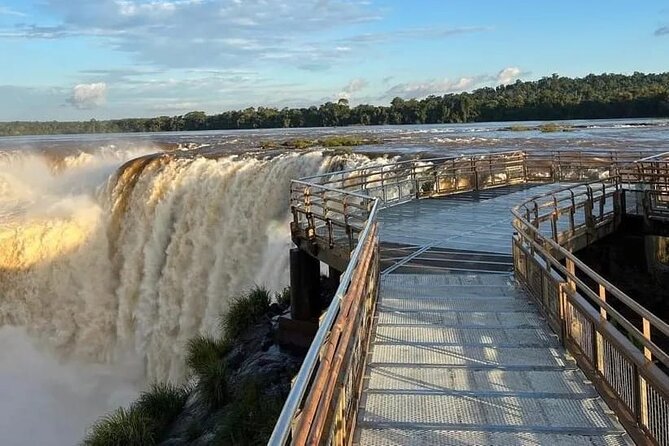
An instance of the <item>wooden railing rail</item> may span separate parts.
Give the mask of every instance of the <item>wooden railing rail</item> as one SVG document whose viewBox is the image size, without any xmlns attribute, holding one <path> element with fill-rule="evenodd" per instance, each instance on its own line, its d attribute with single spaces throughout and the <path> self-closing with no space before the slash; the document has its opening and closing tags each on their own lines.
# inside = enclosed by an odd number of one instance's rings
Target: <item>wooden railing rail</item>
<svg viewBox="0 0 669 446">
<path fill-rule="evenodd" d="M 552 211 L 540 214 L 528 210 L 546 208 L 545 203 L 556 202 L 552 194 L 530 200 L 513 209 L 515 233 L 513 240 L 514 267 L 517 279 L 525 286 L 541 308 L 551 326 L 615 412 L 637 443 L 669 445 L 669 379 L 665 372 L 669 367 L 669 357 L 662 347 L 669 338 L 669 325 L 632 299 L 573 255 L 568 246 L 573 237 L 574 225 L 556 233 L 555 229 L 549 233 L 541 228 L 541 221 L 555 221 L 546 217 L 558 213 L 573 216 L 580 208 L 585 210 L 584 228 L 595 224 L 614 223 L 623 209 L 620 204 L 612 206 L 610 212 L 600 213 L 599 220 L 588 222 L 587 214 L 605 199 L 619 200 L 622 192 L 615 181 L 610 195 L 603 190 L 598 199 L 592 192 L 592 183 L 587 185 L 588 193 L 583 194 L 583 185 L 572 188 L 573 196 L 582 198 L 565 207 L 553 206 Z M 558 192 L 564 194 L 569 189 Z"/>
</svg>

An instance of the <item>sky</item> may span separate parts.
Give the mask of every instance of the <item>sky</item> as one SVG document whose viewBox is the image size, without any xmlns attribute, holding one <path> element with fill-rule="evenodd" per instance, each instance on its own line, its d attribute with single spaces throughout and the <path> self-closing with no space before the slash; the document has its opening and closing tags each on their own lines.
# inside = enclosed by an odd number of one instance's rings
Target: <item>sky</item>
<svg viewBox="0 0 669 446">
<path fill-rule="evenodd" d="M 582 76 L 592 73 L 664 72 L 669 70 L 669 1 L 594 0 L 526 1 L 462 0 L 0 0 L 0 121 L 23 120 L 78 120 L 175 115 L 197 110 L 213 113 L 254 106 L 301 107 L 347 98 L 352 103 L 388 104 L 393 97 L 414 98 L 464 91 L 521 80 L 533 80 L 556 73 L 566 76 Z"/>
</svg>

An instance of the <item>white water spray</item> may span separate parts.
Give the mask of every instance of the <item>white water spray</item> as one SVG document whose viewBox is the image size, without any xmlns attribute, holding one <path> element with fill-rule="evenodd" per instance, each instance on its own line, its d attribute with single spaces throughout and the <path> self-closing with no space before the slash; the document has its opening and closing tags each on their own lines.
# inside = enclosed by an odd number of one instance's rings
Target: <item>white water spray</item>
<svg viewBox="0 0 669 446">
<path fill-rule="evenodd" d="M 288 281 L 289 218 L 288 205 L 290 179 L 337 168 L 347 168 L 371 162 L 363 156 L 325 156 L 320 152 L 290 153 L 264 159 L 230 156 L 215 159 L 181 154 L 153 154 L 149 151 L 117 152 L 111 151 L 57 158 L 34 154 L 0 153 L 0 341 L 0 355 L 13 359 L 0 367 L 0 393 L 8 404 L 0 407 L 6 419 L 21 418 L 5 435 L 3 442 L 20 444 L 30 426 L 41 425 L 40 435 L 66 445 L 81 437 L 94 418 L 129 401 L 148 382 L 167 380 L 180 383 L 186 374 L 184 362 L 186 342 L 197 334 L 216 334 L 219 317 L 234 297 L 258 283 L 278 292 Z M 53 398 L 82 409 L 79 413 L 50 410 Z M 24 404 L 16 406 L 17 391 Z M 31 411 L 30 407 L 44 407 L 44 411 Z"/>
<path fill-rule="evenodd" d="M 265 159 L 229 156 L 216 159 L 159 154 L 137 158 L 125 164 L 95 195 L 91 193 L 108 163 L 104 159 L 75 157 L 59 169 L 32 160 L 22 163 L 26 172 L 40 172 L 27 182 L 25 176 L 7 174 L 15 171 L 16 160 L 11 160 L 11 169 L 0 170 L 5 194 L 3 205 L 6 218 L 0 231 L 0 325 L 24 326 L 29 333 L 49 345 L 60 357 L 108 363 L 130 356 L 144 364 L 146 380 L 180 381 L 185 376 L 184 353 L 187 340 L 199 333 L 216 334 L 219 316 L 235 296 L 258 283 L 276 291 L 287 284 L 287 252 L 289 245 L 288 206 L 289 180 L 331 168 L 333 162 L 350 166 L 358 157 L 328 157 L 319 152 L 285 154 Z"/>
</svg>

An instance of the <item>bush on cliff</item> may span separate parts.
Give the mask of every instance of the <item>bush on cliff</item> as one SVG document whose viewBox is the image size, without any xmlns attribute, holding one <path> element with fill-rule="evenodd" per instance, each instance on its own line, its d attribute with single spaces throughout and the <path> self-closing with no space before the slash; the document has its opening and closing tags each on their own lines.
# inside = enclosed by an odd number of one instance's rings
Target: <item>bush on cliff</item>
<svg viewBox="0 0 669 446">
<path fill-rule="evenodd" d="M 248 293 L 234 300 L 227 312 L 222 315 L 220 323 L 220 328 L 225 339 L 235 339 L 246 330 L 268 313 L 271 300 L 270 292 L 264 287 L 257 286 Z"/>
<path fill-rule="evenodd" d="M 264 445 L 270 436 L 283 406 L 283 400 L 277 396 L 267 395 L 262 391 L 268 386 L 260 381 L 251 379 L 241 384 L 235 392 L 234 399 L 218 418 L 218 427 L 213 445 L 237 445 L 241 446 Z"/>
<path fill-rule="evenodd" d="M 161 441 L 163 434 L 167 428 L 183 409 L 188 395 L 187 389 L 166 384 L 155 384 L 147 391 L 142 393 L 137 401 L 131 405 L 128 409 L 120 408 L 94 424 L 84 441 L 85 446 L 101 446 L 154 445 Z"/>
<path fill-rule="evenodd" d="M 267 339 L 272 339 L 271 318 L 288 307 L 291 290 L 287 289 L 274 296 L 274 305 L 269 291 L 262 287 L 255 287 L 247 293 L 235 299 L 226 313 L 222 314 L 220 319 L 221 337 L 196 336 L 188 342 L 186 361 L 193 385 L 188 387 L 177 387 L 165 384 L 154 384 L 150 390 L 141 394 L 137 401 L 128 408 L 120 408 L 94 424 L 84 442 L 88 446 L 152 446 L 169 439 L 174 444 L 189 444 L 197 439 L 210 443 L 206 436 L 216 444 L 231 444 L 250 445 L 265 444 L 281 409 L 285 391 L 275 381 L 284 379 L 286 387 L 291 386 L 285 376 L 291 376 L 295 371 L 262 379 L 247 373 L 254 360 L 261 364 L 263 372 L 272 368 L 264 354 L 267 348 Z M 284 362 L 284 367 L 290 367 L 291 361 Z"/>
</svg>

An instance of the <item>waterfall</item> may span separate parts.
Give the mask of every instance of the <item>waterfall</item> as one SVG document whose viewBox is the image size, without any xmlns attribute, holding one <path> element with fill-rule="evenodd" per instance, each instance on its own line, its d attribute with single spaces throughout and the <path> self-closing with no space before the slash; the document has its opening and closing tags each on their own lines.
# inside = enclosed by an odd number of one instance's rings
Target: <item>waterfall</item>
<svg viewBox="0 0 669 446">
<path fill-rule="evenodd" d="M 256 284 L 277 290 L 288 284 L 287 252 L 290 246 L 288 201 L 290 179 L 318 172 L 370 162 L 363 156 L 327 156 L 317 150 L 266 157 L 236 156 L 207 157 L 184 154 L 91 154 L 72 156 L 57 162 L 38 155 L 0 157 L 0 213 L 0 326 L 20 326 L 61 358 L 113 364 L 133 357 L 143 365 L 146 381 L 162 380 L 181 381 L 185 375 L 184 356 L 186 342 L 197 333 L 217 334 L 219 316 L 236 296 Z"/>
</svg>

